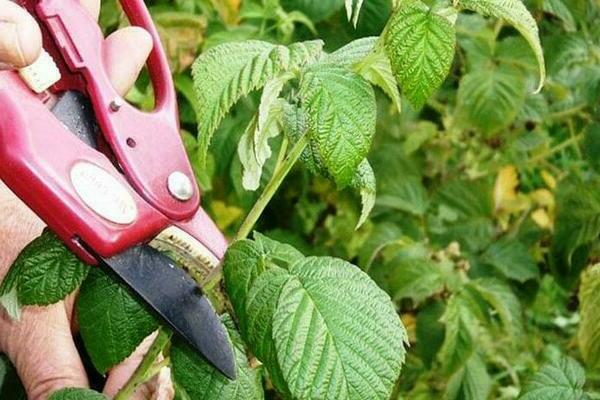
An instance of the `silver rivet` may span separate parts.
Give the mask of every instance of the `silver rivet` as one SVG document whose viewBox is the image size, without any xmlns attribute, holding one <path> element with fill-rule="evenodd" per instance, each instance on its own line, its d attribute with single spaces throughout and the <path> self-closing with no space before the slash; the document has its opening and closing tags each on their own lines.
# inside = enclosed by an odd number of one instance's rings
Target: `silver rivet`
<svg viewBox="0 0 600 400">
<path fill-rule="evenodd" d="M 186 201 L 192 198 L 194 194 L 194 188 L 192 182 L 187 175 L 179 171 L 175 171 L 169 175 L 168 180 L 168 189 L 172 196 L 181 201 Z"/>
<path fill-rule="evenodd" d="M 119 111 L 120 109 L 124 104 L 123 100 L 120 98 L 115 98 L 115 99 L 111 101 L 110 105 L 109 105 L 111 110 L 115 112 Z"/>
</svg>

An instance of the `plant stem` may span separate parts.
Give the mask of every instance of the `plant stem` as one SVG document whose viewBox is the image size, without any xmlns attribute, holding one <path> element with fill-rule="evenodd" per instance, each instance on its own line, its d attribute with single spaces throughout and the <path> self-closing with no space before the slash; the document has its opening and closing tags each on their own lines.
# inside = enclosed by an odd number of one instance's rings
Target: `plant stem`
<svg viewBox="0 0 600 400">
<path fill-rule="evenodd" d="M 155 365 L 155 360 L 169 342 L 172 334 L 171 332 L 167 331 L 163 328 L 159 328 L 158 333 L 154 341 L 138 367 L 125 385 L 117 394 L 114 398 L 114 400 L 128 400 L 134 393 L 138 387 L 152 378 L 159 372 L 161 368 L 168 364 L 168 359 L 162 361 L 162 362 Z"/>
<path fill-rule="evenodd" d="M 308 142 L 308 137 L 306 133 L 294 144 L 289 153 L 277 167 L 274 172 L 272 177 L 242 224 L 237 234 L 233 240 L 236 241 L 244 239 L 249 235 L 257 221 L 272 198 L 287 175 L 302 153 Z"/>
<path fill-rule="evenodd" d="M 526 163 L 531 165 L 535 165 L 536 163 L 549 157 L 563 150 L 568 147 L 578 143 L 581 139 L 582 140 L 584 135 L 580 133 L 579 135 L 573 136 L 559 144 L 540 154 L 529 159 Z"/>
</svg>

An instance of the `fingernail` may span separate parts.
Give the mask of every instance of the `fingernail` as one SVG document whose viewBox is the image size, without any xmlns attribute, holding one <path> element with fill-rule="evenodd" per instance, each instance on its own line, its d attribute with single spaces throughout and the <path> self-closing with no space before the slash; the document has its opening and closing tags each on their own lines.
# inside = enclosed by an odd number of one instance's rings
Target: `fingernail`
<svg viewBox="0 0 600 400">
<path fill-rule="evenodd" d="M 22 50 L 18 33 L 17 26 L 14 22 L 0 20 L 0 59 L 4 60 L 4 62 L 0 63 L 0 68 L 6 69 L 15 67 L 15 65 L 23 65 L 25 61 Z"/>
<path fill-rule="evenodd" d="M 16 23 L 9 21 L 4 21 L 0 20 L 0 59 L 5 61 L 3 63 L 13 68 L 19 66 L 23 66 L 28 62 L 23 53 L 23 47 L 21 41 L 25 32 L 22 31 L 19 35 L 19 28 Z"/>
</svg>

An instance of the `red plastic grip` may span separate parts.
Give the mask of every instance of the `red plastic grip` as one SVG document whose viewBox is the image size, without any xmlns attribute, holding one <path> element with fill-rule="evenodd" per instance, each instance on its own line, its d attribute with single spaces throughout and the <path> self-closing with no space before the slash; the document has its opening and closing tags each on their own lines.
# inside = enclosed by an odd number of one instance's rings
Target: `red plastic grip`
<svg viewBox="0 0 600 400">
<path fill-rule="evenodd" d="M 107 108 L 107 101 L 116 95 L 108 79 L 102 61 L 104 41 L 96 23 L 79 4 L 78 0 L 20 0 L 19 3 L 35 14 L 43 24 L 44 47 L 54 58 L 61 70 L 63 79 L 52 88 L 57 92 L 74 89 L 87 93 L 91 98 L 104 135 L 117 155 L 121 155 L 119 163 L 127 175 L 122 175 L 107 156 L 81 142 L 47 109 L 42 100 L 27 87 L 15 72 L 0 71 L 0 178 L 35 212 L 49 225 L 73 251 L 91 265 L 97 262 L 87 248 L 104 257 L 110 257 L 151 238 L 171 224 L 177 226 L 190 234 L 221 259 L 227 247 L 227 242 L 218 228 L 199 205 L 198 189 L 193 199 L 185 203 L 174 200 L 166 191 L 166 175 L 172 168 L 181 168 L 195 183 L 178 131 L 176 100 L 167 61 L 162 51 L 157 33 L 142 0 L 121 0 L 132 23 L 143 27 L 153 36 L 154 48 L 149 60 L 149 66 L 157 96 L 157 109 L 151 113 L 144 113 L 125 103 L 117 113 Z M 131 183 L 136 190 L 129 189 L 138 211 L 137 219 L 127 225 L 114 223 L 104 218 L 88 207 L 77 193 L 70 177 L 74 164 L 84 162 L 101 167 L 126 188 Z M 124 148 L 122 138 L 133 136 L 137 143 L 131 151 Z M 149 132 L 139 132 L 144 126 Z"/>
<path fill-rule="evenodd" d="M 168 190 L 167 183 L 170 174 L 177 171 L 184 173 L 194 182 L 194 175 L 180 138 L 177 112 L 176 97 L 168 64 L 149 14 L 142 0 L 123 1 L 123 6 L 131 22 L 147 30 L 153 38 L 154 45 L 148 64 L 156 95 L 156 109 L 151 112 L 142 112 L 124 101 L 111 84 L 103 62 L 104 39 L 100 28 L 78 0 L 41 0 L 35 7 L 38 19 L 43 22 L 71 72 L 81 74 L 86 85 L 86 90 L 93 104 L 97 119 L 104 135 L 125 174 L 132 185 L 147 201 L 167 216 L 175 220 L 183 220 L 192 217 L 199 206 L 200 195 L 195 184 L 193 198 L 183 202 L 174 198 Z"/>
</svg>

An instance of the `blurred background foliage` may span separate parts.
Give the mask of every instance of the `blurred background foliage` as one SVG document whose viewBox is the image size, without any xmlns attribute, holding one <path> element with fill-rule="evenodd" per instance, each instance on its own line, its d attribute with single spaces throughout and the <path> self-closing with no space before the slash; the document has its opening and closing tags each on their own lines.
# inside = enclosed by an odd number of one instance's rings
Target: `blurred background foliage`
<svg viewBox="0 0 600 400">
<path fill-rule="evenodd" d="M 401 112 L 379 91 L 377 134 L 369 159 L 376 173 L 378 193 L 374 212 L 360 229 L 354 230 L 360 214 L 360 197 L 350 190 L 338 192 L 330 181 L 313 176 L 299 164 L 285 182 L 256 227 L 267 236 L 293 245 L 307 255 L 332 255 L 356 263 L 390 294 L 409 332 L 411 346 L 394 399 L 515 399 L 526 385 L 535 385 L 543 374 L 558 368 L 575 389 L 584 386 L 590 398 L 600 398 L 600 265 L 600 177 L 600 0 L 525 0 L 538 23 L 549 76 L 541 93 L 533 94 L 537 84 L 537 63 L 523 37 L 500 21 L 462 13 L 457 21 L 458 47 L 451 73 L 441 89 L 418 111 L 404 101 Z M 260 103 L 256 92 L 239 102 L 214 137 L 207 169 L 198 168 L 196 122 L 190 65 L 201 52 L 224 42 L 259 39 L 283 44 L 320 37 L 329 52 L 359 37 L 380 35 L 392 11 L 392 0 L 366 0 L 356 28 L 347 20 L 343 0 L 148 0 L 148 4 L 155 19 L 170 60 L 179 97 L 182 134 L 203 193 L 203 205 L 231 238 L 261 191 L 245 191 L 241 183 L 242 167 L 236 151 L 239 138 Z M 127 23 L 116 0 L 103 0 L 101 24 L 106 34 Z M 127 99 L 143 109 L 153 109 L 153 93 L 147 75 L 142 75 Z M 0 383 L 14 375 L 0 358 Z M 271 159 L 261 180 L 267 182 L 275 160 Z"/>
<path fill-rule="evenodd" d="M 458 45 L 452 72 L 441 89 L 418 111 L 404 101 L 401 114 L 381 91 L 378 95 L 377 136 L 369 159 L 376 173 L 378 193 L 374 212 L 359 230 L 354 229 L 360 214 L 360 197 L 351 191 L 338 192 L 328 180 L 313 177 L 298 165 L 267 209 L 256 229 L 272 238 L 292 244 L 308 255 L 333 255 L 353 262 L 369 273 L 393 299 L 410 335 L 411 349 L 394 397 L 401 398 L 513 399 L 544 370 L 565 361 L 566 354 L 585 366 L 587 395 L 600 399 L 600 322 L 598 315 L 600 276 L 598 236 L 600 232 L 600 102 L 600 3 L 596 0 L 530 0 L 525 2 L 538 23 L 549 76 L 542 92 L 534 95 L 538 73 L 535 59 L 525 40 L 501 21 L 463 13 L 457 21 Z M 380 35 L 392 11 L 392 0 L 366 0 L 355 30 L 347 20 L 342 0 L 156 0 L 148 1 L 169 56 L 180 100 L 182 133 L 193 164 L 197 158 L 196 124 L 190 67 L 199 53 L 223 42 L 258 39 L 281 43 L 320 38 L 329 52 L 359 37 Z M 241 184 L 242 167 L 236 152 L 238 139 L 258 106 L 259 96 L 253 93 L 238 104 L 214 137 L 207 169 L 195 168 L 203 193 L 203 205 L 231 238 L 260 192 L 245 191 Z M 104 0 L 101 21 L 107 33 L 126 23 L 115 0 Z M 128 98 L 143 108 L 152 109 L 152 87 L 143 76 Z M 269 179 L 269 162 L 262 182 Z M 583 385 L 583 375 L 572 379 Z"/>
</svg>

